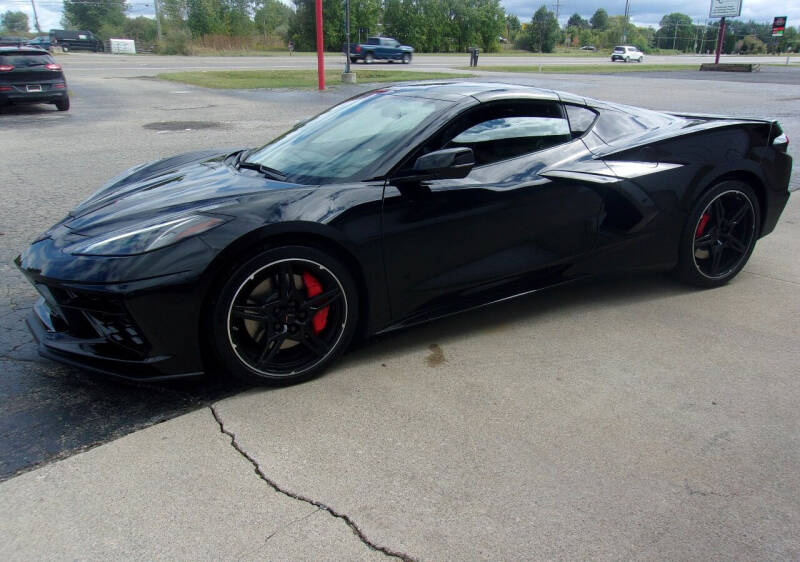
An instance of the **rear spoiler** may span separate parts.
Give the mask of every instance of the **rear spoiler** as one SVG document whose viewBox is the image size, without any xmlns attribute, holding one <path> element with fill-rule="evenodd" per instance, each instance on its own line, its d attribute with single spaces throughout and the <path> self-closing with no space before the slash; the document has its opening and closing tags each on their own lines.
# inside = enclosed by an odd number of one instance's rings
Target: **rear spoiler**
<svg viewBox="0 0 800 562">
<path fill-rule="evenodd" d="M 690 113 L 674 112 L 662 112 L 670 115 L 683 118 L 692 119 L 717 120 L 723 120 L 742 121 L 763 123 L 767 123 L 771 124 L 776 122 L 774 120 L 751 118 L 746 118 L 729 116 L 714 114 Z"/>
</svg>

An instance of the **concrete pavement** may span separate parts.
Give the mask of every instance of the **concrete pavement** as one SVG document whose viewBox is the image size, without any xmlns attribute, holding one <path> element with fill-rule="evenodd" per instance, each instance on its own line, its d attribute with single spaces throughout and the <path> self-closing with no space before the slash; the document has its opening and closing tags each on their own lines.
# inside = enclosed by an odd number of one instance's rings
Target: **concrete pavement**
<svg viewBox="0 0 800 562">
<path fill-rule="evenodd" d="M 800 392 L 799 202 L 794 195 L 775 232 L 760 242 L 744 272 L 726 288 L 696 292 L 659 275 L 595 281 L 549 291 L 378 339 L 350 354 L 321 378 L 292 388 L 251 390 L 0 483 L 0 558 L 7 560 L 56 559 L 374 559 L 392 553 L 415 559 L 795 559 L 800 557 L 800 413 L 797 405 Z M 77 96 L 69 116 L 47 111 L 3 115 L 0 124 L 16 142 L 3 142 L 4 156 L 18 165 L 0 169 L 3 194 L 0 274 L 7 290 L 0 296 L 3 336 L 13 333 L 11 322 L 33 298 L 33 292 L 7 264 L 14 251 L 115 172 L 141 161 L 204 146 L 256 143 L 347 95 L 347 89 L 329 93 L 217 92 L 144 80 L 106 77 L 86 72 L 70 79 Z M 647 107 L 779 116 L 793 139 L 800 127 L 796 110 L 797 86 L 782 86 L 780 96 L 766 95 L 775 85 L 588 76 L 513 77 L 518 80 Z M 65 375 L 32 355 L 29 344 L 16 334 L 13 349 L 2 349 L 4 376 L 42 377 L 35 393 L 47 397 L 47 379 Z M 151 122 L 211 120 L 215 128 L 160 133 L 143 127 Z M 49 141 L 47 167 L 32 147 L 43 146 L 42 137 Z"/>
</svg>

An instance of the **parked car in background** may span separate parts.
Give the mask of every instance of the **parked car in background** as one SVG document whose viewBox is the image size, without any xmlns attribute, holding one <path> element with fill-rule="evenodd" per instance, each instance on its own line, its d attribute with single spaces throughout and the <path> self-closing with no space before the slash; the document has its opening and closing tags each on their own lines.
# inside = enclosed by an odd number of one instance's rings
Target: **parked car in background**
<svg viewBox="0 0 800 562">
<path fill-rule="evenodd" d="M 51 41 L 50 36 L 44 35 L 42 36 L 38 36 L 28 41 L 28 45 L 42 48 L 49 51 L 51 47 Z"/>
<path fill-rule="evenodd" d="M 61 66 L 57 64 L 51 55 L 38 47 L 22 46 L 24 47 L 0 47 L 0 106 L 16 103 L 53 103 L 59 111 L 67 111 L 70 106 L 66 81 Z"/>
<path fill-rule="evenodd" d="M 611 61 L 614 62 L 620 60 L 627 62 L 635 61 L 641 63 L 643 60 L 643 54 L 636 46 L 616 46 L 611 55 Z"/>
<path fill-rule="evenodd" d="M 366 44 L 355 44 L 350 46 L 350 59 L 353 64 L 360 60 L 367 64 L 370 64 L 377 60 L 385 60 L 391 62 L 395 60 L 401 61 L 405 64 L 409 64 L 412 58 L 414 49 L 409 46 L 402 45 L 396 40 L 392 38 L 382 37 L 369 37 Z"/>
<path fill-rule="evenodd" d="M 52 29 L 49 34 L 51 45 L 61 47 L 63 51 L 78 50 L 86 50 L 96 52 L 102 52 L 105 50 L 103 42 L 90 31 L 84 30 L 64 30 Z"/>
<path fill-rule="evenodd" d="M 19 37 L 0 37 L 0 46 L 11 46 L 15 47 L 22 46 L 27 44 L 29 40 L 27 38 Z"/>
<path fill-rule="evenodd" d="M 591 45 L 585 45 L 581 47 L 580 50 L 592 51 L 596 51 L 596 47 Z"/>
</svg>

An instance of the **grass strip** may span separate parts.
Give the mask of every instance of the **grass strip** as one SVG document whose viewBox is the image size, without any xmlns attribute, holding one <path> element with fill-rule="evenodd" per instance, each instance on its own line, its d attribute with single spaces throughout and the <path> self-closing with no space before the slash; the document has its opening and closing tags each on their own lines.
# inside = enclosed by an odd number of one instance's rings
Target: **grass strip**
<svg viewBox="0 0 800 562">
<path fill-rule="evenodd" d="M 699 70 L 699 64 L 670 65 L 666 64 L 621 63 L 616 64 L 588 65 L 579 64 L 573 65 L 554 65 L 546 64 L 530 66 L 525 65 L 519 66 L 480 66 L 476 68 L 464 67 L 457 67 L 464 70 L 475 70 L 491 72 L 520 73 L 541 73 L 578 74 L 614 74 L 628 72 L 661 72 Z"/>
<path fill-rule="evenodd" d="M 315 70 L 238 70 L 234 71 L 200 71 L 158 74 L 157 78 L 204 87 L 222 89 L 313 88 L 317 86 L 317 74 Z M 354 69 L 359 83 L 414 81 L 418 80 L 462 78 L 472 76 L 463 74 L 431 72 L 375 70 Z M 325 72 L 326 83 L 332 85 L 341 84 L 341 70 Z"/>
</svg>

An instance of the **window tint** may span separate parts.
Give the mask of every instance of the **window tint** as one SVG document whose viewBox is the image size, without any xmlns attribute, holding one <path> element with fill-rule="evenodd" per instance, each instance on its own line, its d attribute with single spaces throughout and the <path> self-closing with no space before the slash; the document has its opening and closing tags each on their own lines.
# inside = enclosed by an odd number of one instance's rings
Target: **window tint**
<svg viewBox="0 0 800 562">
<path fill-rule="evenodd" d="M 597 116 L 595 112 L 585 107 L 570 105 L 564 105 L 568 116 L 570 129 L 573 137 L 574 138 L 581 136 L 589 130 L 594 122 Z"/>
<path fill-rule="evenodd" d="M 28 53 L 22 52 L 17 53 L 7 53 L 3 55 L 0 55 L 0 64 L 5 65 L 10 65 L 19 68 L 42 66 L 47 64 L 54 63 L 54 59 L 49 55 L 43 52 L 39 53 L 32 52 Z"/>
<path fill-rule="evenodd" d="M 518 102 L 494 104 L 473 111 L 458 119 L 443 136 L 442 148 L 453 147 L 470 147 L 475 155 L 476 166 L 484 165 L 538 151 L 570 140 L 571 136 L 568 122 L 558 105 L 554 103 L 535 102 L 531 103 Z"/>
</svg>

